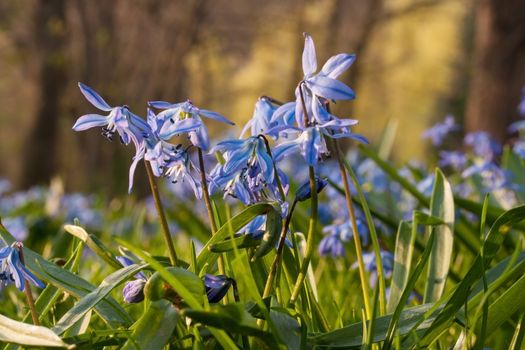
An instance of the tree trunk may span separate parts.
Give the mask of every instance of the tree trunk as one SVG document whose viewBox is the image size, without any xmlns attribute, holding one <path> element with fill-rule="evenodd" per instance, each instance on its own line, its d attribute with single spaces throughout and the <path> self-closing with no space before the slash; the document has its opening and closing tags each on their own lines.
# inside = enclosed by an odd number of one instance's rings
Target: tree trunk
<svg viewBox="0 0 525 350">
<path fill-rule="evenodd" d="M 485 130 L 489 132 L 500 141 L 504 141 L 507 135 L 507 127 L 514 120 L 518 118 L 517 108 L 522 88 L 525 84 L 525 1 L 521 0 L 480 0 L 477 7 L 474 58 L 466 116 L 466 125 L 467 131 Z"/>
<path fill-rule="evenodd" d="M 65 12 L 65 0 L 41 0 L 35 3 L 34 22 L 33 28 L 35 40 L 35 46 L 32 54 L 38 65 L 38 85 L 39 85 L 36 115 L 32 129 L 28 135 L 24 160 L 23 178 L 21 180 L 24 187 L 39 183 L 47 183 L 54 174 L 56 163 L 56 151 L 59 120 L 62 113 L 61 98 L 66 86 L 66 69 L 65 58 L 63 50 L 65 42 L 66 29 Z"/>
</svg>

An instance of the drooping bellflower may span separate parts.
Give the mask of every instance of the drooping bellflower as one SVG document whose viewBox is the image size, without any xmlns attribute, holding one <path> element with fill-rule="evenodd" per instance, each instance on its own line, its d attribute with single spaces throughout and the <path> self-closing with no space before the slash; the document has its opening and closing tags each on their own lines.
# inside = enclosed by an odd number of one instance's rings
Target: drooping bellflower
<svg viewBox="0 0 525 350">
<path fill-rule="evenodd" d="M 434 146 L 440 146 L 447 135 L 452 132 L 460 129 L 459 125 L 457 125 L 452 115 L 447 115 L 445 119 L 442 123 L 438 123 L 433 126 L 427 130 L 422 135 L 423 139 L 430 139 Z"/>
<path fill-rule="evenodd" d="M 217 275 L 206 274 L 204 278 L 204 283 L 208 300 L 211 303 L 216 303 L 220 302 L 227 293 L 230 287 L 234 282 L 234 280 L 224 275 Z"/>
<path fill-rule="evenodd" d="M 197 108 L 190 100 L 180 103 L 172 104 L 168 102 L 160 101 L 152 101 L 147 103 L 152 107 L 163 111 L 157 117 L 164 120 L 169 120 L 171 123 L 163 123 L 158 133 L 160 138 L 167 141 L 172 137 L 180 133 L 178 124 L 184 120 L 189 119 L 196 124 L 200 124 L 199 127 L 188 132 L 189 139 L 193 145 L 200 148 L 204 151 L 208 151 L 210 142 L 207 129 L 202 121 L 201 117 L 216 120 L 231 125 L 235 124 L 218 113 L 211 111 Z"/>
<path fill-rule="evenodd" d="M 0 288 L 10 284 L 14 284 L 20 291 L 24 291 L 26 280 L 40 288 L 44 288 L 45 284 L 36 277 L 26 266 L 22 264 L 18 250 L 23 244 L 19 242 L 15 242 L 13 245 L 4 247 L 0 249 Z"/>
</svg>

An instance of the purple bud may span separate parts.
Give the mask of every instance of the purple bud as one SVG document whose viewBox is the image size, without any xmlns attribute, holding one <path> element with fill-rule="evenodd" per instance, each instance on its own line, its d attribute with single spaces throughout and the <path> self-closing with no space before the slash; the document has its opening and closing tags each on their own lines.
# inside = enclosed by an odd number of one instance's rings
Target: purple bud
<svg viewBox="0 0 525 350">
<path fill-rule="evenodd" d="M 311 196 L 310 186 L 310 182 L 308 181 L 304 183 L 297 189 L 295 196 L 297 201 L 301 202 L 306 200 L 310 198 Z M 326 179 L 316 177 L 316 183 L 317 193 L 320 193 L 328 183 Z"/>
<path fill-rule="evenodd" d="M 207 296 L 210 303 L 217 303 L 225 296 L 233 282 L 232 279 L 224 275 L 219 275 L 217 276 L 209 274 L 206 274 L 204 280 L 206 291 Z"/>
<path fill-rule="evenodd" d="M 144 292 L 143 292 L 146 281 L 142 279 L 139 279 L 127 282 L 123 290 L 123 297 L 126 303 L 138 303 L 144 300 Z"/>
</svg>

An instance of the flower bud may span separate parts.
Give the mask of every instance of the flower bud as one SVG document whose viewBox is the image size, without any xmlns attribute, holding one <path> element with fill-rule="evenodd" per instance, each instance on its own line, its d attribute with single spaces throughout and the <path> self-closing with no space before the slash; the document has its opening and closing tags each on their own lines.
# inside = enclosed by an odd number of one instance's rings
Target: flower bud
<svg viewBox="0 0 525 350">
<path fill-rule="evenodd" d="M 219 275 L 217 276 L 209 274 L 206 274 L 204 280 L 206 291 L 207 296 L 210 303 L 217 303 L 225 296 L 229 289 L 232 284 L 233 280 L 225 275 Z"/>
<path fill-rule="evenodd" d="M 310 182 L 308 181 L 304 183 L 297 189 L 295 196 L 297 201 L 301 202 L 311 198 Z M 316 177 L 315 179 L 316 183 L 317 193 L 320 193 L 328 183 L 326 179 Z"/>
<path fill-rule="evenodd" d="M 144 300 L 144 288 L 146 281 L 142 279 L 138 279 L 131 281 L 127 282 L 123 290 L 123 296 L 124 300 L 128 303 L 138 303 Z"/>
</svg>

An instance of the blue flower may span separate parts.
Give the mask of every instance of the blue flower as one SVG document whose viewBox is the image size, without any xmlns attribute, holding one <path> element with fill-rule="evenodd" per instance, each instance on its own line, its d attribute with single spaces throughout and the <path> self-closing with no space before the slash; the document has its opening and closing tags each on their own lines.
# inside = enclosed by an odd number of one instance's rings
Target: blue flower
<svg viewBox="0 0 525 350">
<path fill-rule="evenodd" d="M 459 130 L 461 128 L 455 123 L 454 116 L 448 115 L 442 123 L 438 123 L 424 132 L 422 137 L 425 139 L 431 139 L 434 146 L 439 146 L 442 144 L 443 140 L 450 132 Z"/>
<path fill-rule="evenodd" d="M 7 246 L 0 249 L 0 286 L 5 286 L 14 283 L 19 290 L 23 291 L 25 287 L 25 280 L 40 288 L 44 288 L 46 285 L 42 282 L 25 266 L 21 262 L 18 249 L 22 247 L 22 243 L 16 242 L 11 246 Z"/>
<path fill-rule="evenodd" d="M 165 165 L 165 175 L 173 184 L 180 183 L 188 183 L 192 189 L 195 195 L 195 197 L 199 199 L 202 198 L 202 184 L 200 178 L 199 171 L 193 163 L 189 157 L 188 153 L 184 150 L 179 157 L 172 159 Z"/>
<path fill-rule="evenodd" d="M 275 159 L 279 160 L 290 153 L 299 150 L 306 162 L 310 166 L 314 166 L 325 156 L 329 154 L 325 139 L 327 137 L 336 139 L 341 138 L 349 138 L 357 140 L 364 143 L 368 143 L 367 139 L 361 135 L 355 134 L 350 131 L 349 127 L 357 124 L 357 120 L 347 119 L 339 119 L 333 116 L 333 119 L 322 124 L 318 124 L 303 128 L 291 126 L 281 126 L 273 128 L 269 133 L 284 133 L 287 137 L 291 134 L 298 133 L 297 138 L 282 143 L 275 148 Z"/>
<path fill-rule="evenodd" d="M 134 114 L 125 106 L 112 107 L 108 105 L 102 97 L 89 87 L 81 83 L 78 83 L 80 90 L 85 97 L 92 105 L 101 110 L 110 113 L 106 116 L 95 114 L 88 114 L 80 117 L 73 126 L 73 130 L 77 131 L 81 131 L 96 127 L 103 127 L 103 135 L 111 140 L 116 131 L 119 135 L 122 143 L 128 145 L 130 141 L 134 143 L 137 149 L 139 148 L 143 138 L 147 136 L 150 128 L 144 120 Z"/>
<path fill-rule="evenodd" d="M 333 257 L 345 256 L 346 253 L 344 247 L 344 242 L 349 242 L 353 235 L 352 224 L 350 220 L 337 220 L 334 224 L 323 227 L 323 233 L 329 234 L 321 240 L 319 247 L 319 254 L 322 256 L 330 255 Z M 361 219 L 356 219 L 357 226 L 357 230 L 364 246 L 368 245 L 369 239 L 368 229 Z"/>
<path fill-rule="evenodd" d="M 440 157 L 439 164 L 442 168 L 443 167 L 449 166 L 455 170 L 459 170 L 463 169 L 467 162 L 467 157 L 464 152 L 458 151 L 440 151 L 439 154 Z"/>
<path fill-rule="evenodd" d="M 486 160 L 492 160 L 502 152 L 502 147 L 499 143 L 492 139 L 488 133 L 483 131 L 478 131 L 467 134 L 464 139 L 464 143 L 468 146 L 472 147 L 472 149 L 475 155 L 481 157 Z"/>
<path fill-rule="evenodd" d="M 258 99 L 255 105 L 254 113 L 252 117 L 246 124 L 243 129 L 241 133 L 241 137 L 251 128 L 251 136 L 257 136 L 261 134 L 265 134 L 268 130 L 277 125 L 277 122 L 271 120 L 277 108 L 267 96 L 263 96 Z"/>
<path fill-rule="evenodd" d="M 491 161 L 482 161 L 474 164 L 469 167 L 463 171 L 462 176 L 464 178 L 468 178 L 476 174 L 480 176 L 482 180 L 484 186 L 484 190 L 486 193 L 500 189 L 509 188 L 513 188 L 514 186 L 510 180 L 509 173 L 500 168 L 498 165 Z"/>
<path fill-rule="evenodd" d="M 191 124 L 198 127 L 188 132 L 191 143 L 195 146 L 200 148 L 205 151 L 208 151 L 210 142 L 207 129 L 202 121 L 201 117 L 212 119 L 231 125 L 235 124 L 223 116 L 215 112 L 198 108 L 192 104 L 189 100 L 187 102 L 172 104 L 168 102 L 160 101 L 154 101 L 148 102 L 149 106 L 159 109 L 163 111 L 157 115 L 157 118 L 165 121 L 169 119 L 170 123 L 163 123 L 158 133 L 160 138 L 164 140 L 168 140 L 172 137 L 181 133 L 180 127 L 180 123 L 184 121 L 193 123 Z"/>
<path fill-rule="evenodd" d="M 12 217 L 12 218 L 8 217 L 3 219 L 2 222 L 5 227 L 17 241 L 23 241 L 29 236 L 29 231 L 25 217 L 22 216 Z"/>
<path fill-rule="evenodd" d="M 211 303 L 218 303 L 227 293 L 230 287 L 234 282 L 234 280 L 224 275 L 216 275 L 206 274 L 204 278 L 204 283 L 208 300 Z"/>
<path fill-rule="evenodd" d="M 304 183 L 296 190 L 295 196 L 296 200 L 300 202 L 308 199 L 312 197 L 311 196 L 310 182 L 308 181 Z M 317 177 L 315 178 L 316 182 L 316 187 L 317 193 L 319 193 L 325 188 L 328 183 L 328 181 L 327 180 L 322 178 Z"/>
<path fill-rule="evenodd" d="M 279 191 L 276 178 L 274 172 L 274 162 L 268 153 L 266 147 L 264 140 L 260 137 L 253 136 L 246 139 L 238 139 L 222 141 L 215 146 L 211 152 L 223 152 L 223 156 L 225 160 L 224 164 L 219 164 L 211 171 L 211 190 L 217 188 L 223 188 L 226 195 L 230 195 L 241 200 L 244 204 L 249 204 L 258 202 L 265 198 L 280 199 Z M 286 192 L 288 181 L 284 173 L 278 171 L 280 181 Z"/>
<path fill-rule="evenodd" d="M 123 298 L 125 302 L 130 303 L 138 303 L 144 300 L 144 287 L 146 283 L 146 280 L 140 279 L 135 279 L 137 280 L 128 281 L 123 289 Z"/>
<path fill-rule="evenodd" d="M 363 252 L 363 258 L 365 269 L 370 273 L 369 280 L 370 286 L 373 287 L 375 286 L 377 279 L 377 263 L 376 256 L 374 252 Z M 394 256 L 391 252 L 381 250 L 380 255 L 383 267 L 384 277 L 388 279 L 392 275 L 394 263 Z M 358 266 L 356 262 L 352 266 L 352 268 L 356 268 Z"/>
<path fill-rule="evenodd" d="M 519 157 L 523 159 L 525 159 L 525 141 L 519 141 L 514 144 L 512 149 L 515 154 Z"/>
</svg>

